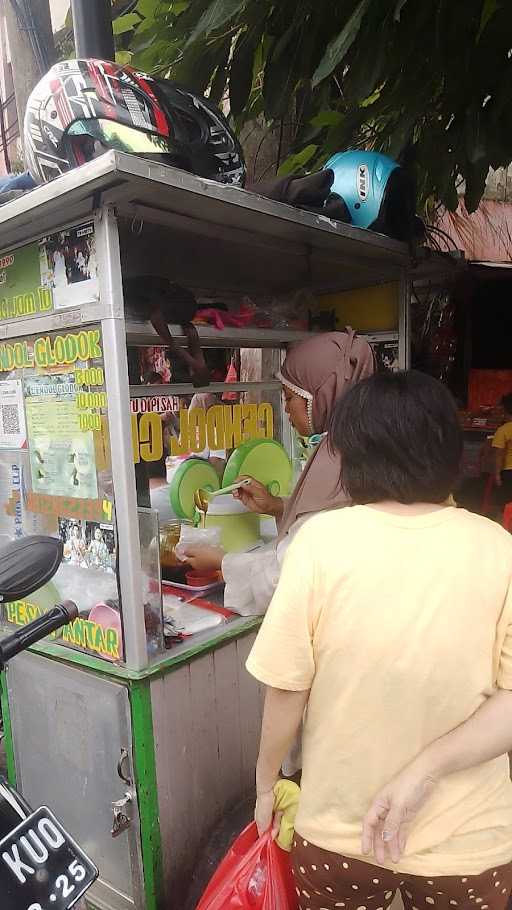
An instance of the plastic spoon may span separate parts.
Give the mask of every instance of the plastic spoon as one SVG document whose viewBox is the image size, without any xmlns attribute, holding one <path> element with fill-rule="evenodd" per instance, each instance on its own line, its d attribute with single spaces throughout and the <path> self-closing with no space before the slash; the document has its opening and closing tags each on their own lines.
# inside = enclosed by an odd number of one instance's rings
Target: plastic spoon
<svg viewBox="0 0 512 910">
<path fill-rule="evenodd" d="M 194 503 L 198 511 L 202 513 L 203 517 L 203 527 L 210 500 L 215 497 L 233 492 L 251 483 L 250 478 L 247 478 L 215 491 L 210 491 L 200 488 L 194 492 Z"/>
</svg>

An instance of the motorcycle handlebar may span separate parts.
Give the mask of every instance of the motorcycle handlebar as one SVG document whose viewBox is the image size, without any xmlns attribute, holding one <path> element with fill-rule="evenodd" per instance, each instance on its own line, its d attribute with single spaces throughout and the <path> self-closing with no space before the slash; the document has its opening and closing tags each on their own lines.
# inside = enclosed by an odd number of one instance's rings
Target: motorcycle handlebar
<svg viewBox="0 0 512 910">
<path fill-rule="evenodd" d="M 78 609 L 75 603 L 68 600 L 56 606 L 42 616 L 0 641 L 0 670 L 4 668 L 5 664 L 16 655 L 25 650 L 51 633 L 73 621 L 78 615 Z"/>
</svg>

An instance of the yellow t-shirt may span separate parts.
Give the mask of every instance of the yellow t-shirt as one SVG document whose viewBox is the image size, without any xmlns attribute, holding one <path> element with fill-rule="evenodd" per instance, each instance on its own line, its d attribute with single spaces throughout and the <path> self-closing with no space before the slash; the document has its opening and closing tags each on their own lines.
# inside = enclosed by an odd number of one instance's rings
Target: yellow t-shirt
<svg viewBox="0 0 512 910">
<path fill-rule="evenodd" d="M 503 467 L 504 470 L 512 470 L 512 421 L 509 421 L 500 427 L 496 432 L 493 438 L 492 447 L 498 449 L 505 450 L 505 455 Z"/>
<path fill-rule="evenodd" d="M 246 666 L 251 674 L 268 686 L 294 691 L 311 690 L 303 734 L 303 773 L 296 829 L 305 838 L 323 849 L 360 858 L 362 820 L 375 794 L 426 746 L 470 717 L 497 686 L 512 690 L 512 536 L 483 517 L 450 507 L 422 516 L 395 516 L 363 505 L 320 514 L 307 522 L 289 547 L 280 582 Z M 476 874 L 512 860 L 512 790 L 507 755 L 443 779 L 418 815 L 398 870 L 423 876 Z"/>
</svg>

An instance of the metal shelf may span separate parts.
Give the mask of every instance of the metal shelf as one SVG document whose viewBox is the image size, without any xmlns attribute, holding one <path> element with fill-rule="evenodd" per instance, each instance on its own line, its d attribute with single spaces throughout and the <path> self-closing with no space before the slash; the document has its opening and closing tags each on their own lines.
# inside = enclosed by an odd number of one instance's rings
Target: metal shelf
<svg viewBox="0 0 512 910">
<path fill-rule="evenodd" d="M 272 348 L 281 347 L 287 344 L 303 340 L 309 337 L 311 333 L 300 331 L 296 331 L 250 328 L 239 329 L 227 327 L 221 331 L 213 327 L 205 326 L 196 326 L 198 334 L 205 347 L 234 348 L 239 347 Z M 128 345 L 139 346 L 160 346 L 165 347 L 165 343 L 156 332 L 150 323 L 139 323 L 126 321 L 126 336 Z M 187 342 L 180 326 L 170 325 L 170 330 L 174 340 L 179 346 L 186 346 Z"/>
<path fill-rule="evenodd" d="M 258 328 L 226 328 L 221 331 L 209 326 L 196 326 L 198 334 L 205 347 L 230 348 L 244 347 L 267 348 L 283 347 L 289 344 L 301 341 L 311 337 L 314 333 L 302 331 Z M 126 321 L 126 337 L 128 345 L 137 346 L 160 346 L 165 347 L 165 343 L 160 338 L 150 323 L 131 322 Z M 382 332 L 359 332 L 371 341 L 390 341 L 398 339 L 398 330 Z M 180 326 L 170 325 L 170 330 L 174 340 L 179 346 L 186 346 L 187 341 Z"/>
<path fill-rule="evenodd" d="M 0 208 L 0 248 L 4 251 L 62 228 L 63 212 L 69 223 L 87 219 L 102 206 L 112 206 L 120 216 L 123 274 L 163 274 L 192 287 L 211 286 L 220 291 L 276 293 L 307 287 L 317 294 L 397 281 L 408 268 L 411 277 L 420 277 L 424 266 L 429 274 L 450 268 L 450 258 L 428 250 L 420 251 L 414 268 L 406 244 L 264 198 L 235 187 L 225 186 L 131 155 L 111 151 L 96 160 L 30 192 Z"/>
</svg>

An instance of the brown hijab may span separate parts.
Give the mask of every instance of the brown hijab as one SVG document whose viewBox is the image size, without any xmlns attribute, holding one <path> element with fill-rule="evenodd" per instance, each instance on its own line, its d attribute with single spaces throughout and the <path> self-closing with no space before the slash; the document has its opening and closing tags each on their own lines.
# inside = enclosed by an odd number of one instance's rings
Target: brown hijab
<svg viewBox="0 0 512 910">
<path fill-rule="evenodd" d="M 335 404 L 350 386 L 373 374 L 375 367 L 373 352 L 368 342 L 357 335 L 350 327 L 344 331 L 321 334 L 296 345 L 287 354 L 280 375 L 282 383 L 307 400 L 312 434 L 326 434 Z M 341 507 L 347 504 L 347 496 L 339 486 L 340 472 L 340 456 L 331 451 L 325 436 L 307 464 L 286 506 L 279 528 L 279 539 L 283 538 L 297 519 L 303 515 Z"/>
</svg>

